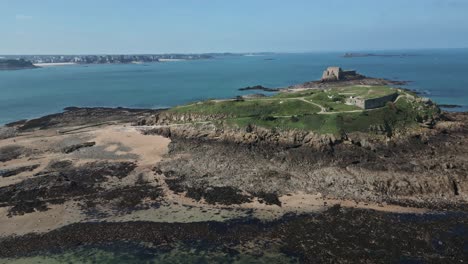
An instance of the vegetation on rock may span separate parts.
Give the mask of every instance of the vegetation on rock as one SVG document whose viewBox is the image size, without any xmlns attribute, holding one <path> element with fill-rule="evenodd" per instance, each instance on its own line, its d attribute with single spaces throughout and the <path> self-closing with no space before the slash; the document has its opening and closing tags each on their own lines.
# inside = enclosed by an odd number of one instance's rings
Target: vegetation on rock
<svg viewBox="0 0 468 264">
<path fill-rule="evenodd" d="M 211 100 L 173 108 L 166 113 L 178 115 L 214 116 L 213 120 L 209 118 L 197 118 L 203 121 L 215 121 L 220 124 L 242 128 L 253 126 L 286 130 L 296 129 L 316 132 L 322 134 L 332 134 L 337 135 L 353 132 L 375 132 L 390 135 L 395 131 L 402 131 L 415 128 L 422 124 L 428 124 L 437 118 L 440 113 L 440 109 L 430 101 L 418 97 L 399 89 L 391 88 L 387 86 L 349 86 L 326 89 L 314 89 L 297 92 L 280 93 L 271 97 L 240 100 Z M 397 92 L 398 98 L 393 102 L 388 102 L 384 107 L 368 110 L 364 110 L 354 105 L 346 104 L 346 98 L 353 96 L 358 96 L 365 99 L 370 99 L 388 95 Z M 194 122 L 198 120 L 187 120 Z"/>
</svg>

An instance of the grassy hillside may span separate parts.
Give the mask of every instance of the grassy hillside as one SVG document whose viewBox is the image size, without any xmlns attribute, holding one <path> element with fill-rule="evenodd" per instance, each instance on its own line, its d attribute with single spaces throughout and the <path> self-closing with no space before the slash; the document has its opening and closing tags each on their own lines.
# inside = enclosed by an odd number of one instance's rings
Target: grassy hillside
<svg viewBox="0 0 468 264">
<path fill-rule="evenodd" d="M 316 113 L 320 111 L 320 107 L 300 100 L 252 99 L 253 100 L 239 101 L 232 100 L 228 101 L 208 101 L 190 105 L 177 107 L 170 110 L 170 111 L 180 113 L 187 113 L 187 112 L 199 114 L 205 114 L 209 115 L 214 114 L 225 114 L 230 116 L 239 117 L 265 116 L 269 115 L 274 116 L 286 116 Z"/>
<path fill-rule="evenodd" d="M 241 100 L 212 100 L 173 108 L 168 111 L 176 114 L 189 113 L 204 115 L 225 115 L 226 119 L 219 121 L 225 124 L 242 128 L 251 125 L 274 129 L 299 129 L 324 133 L 339 134 L 357 131 L 365 132 L 386 133 L 390 135 L 396 130 L 411 129 L 439 112 L 439 108 L 425 103 L 419 98 L 405 92 L 388 87 L 370 87 L 352 86 L 321 90 L 309 90 L 291 93 L 280 93 L 271 97 Z M 400 95 L 396 102 L 388 102 L 385 107 L 369 110 L 364 110 L 356 106 L 344 104 L 348 96 L 358 96 L 366 98 L 375 98 L 396 92 Z"/>
</svg>

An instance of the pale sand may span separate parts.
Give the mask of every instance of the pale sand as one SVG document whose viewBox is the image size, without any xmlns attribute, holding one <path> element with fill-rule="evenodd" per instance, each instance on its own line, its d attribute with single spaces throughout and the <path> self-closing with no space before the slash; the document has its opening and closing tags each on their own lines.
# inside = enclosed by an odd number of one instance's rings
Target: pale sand
<svg viewBox="0 0 468 264">
<path fill-rule="evenodd" d="M 159 208 L 141 210 L 125 215 L 113 215 L 109 217 L 100 219 L 88 219 L 74 202 L 67 202 L 62 205 L 47 205 L 50 209 L 45 212 L 36 212 L 21 216 L 7 217 L 8 207 L 0 208 L 0 236 L 20 235 L 32 232 L 46 232 L 73 223 L 88 221 L 103 221 L 116 222 L 138 220 L 142 221 L 169 222 L 224 221 L 230 219 L 248 216 L 248 211 L 253 211 L 252 216 L 264 220 L 271 220 L 279 218 L 288 213 L 313 213 L 323 211 L 336 204 L 346 207 L 358 208 L 400 213 L 423 213 L 427 210 L 421 209 L 371 203 L 357 203 L 353 201 L 324 198 L 319 194 L 315 195 L 299 193 L 280 197 L 283 206 L 261 204 L 257 199 L 250 203 L 229 206 L 207 204 L 203 201 L 198 202 L 181 194 L 174 194 L 164 183 L 164 175 L 156 175 L 152 169 L 168 151 L 169 139 L 155 135 L 142 135 L 137 128 L 126 125 L 112 125 L 101 127 L 83 127 L 70 133 L 59 133 L 55 130 L 42 130 L 20 136 L 13 139 L 0 140 L 0 146 L 13 145 L 20 145 L 34 150 L 35 154 L 30 157 L 25 157 L 0 164 L 0 168 L 7 168 L 27 165 L 40 164 L 40 167 L 32 172 L 25 172 L 15 176 L 0 179 L 0 187 L 17 183 L 44 169 L 51 161 L 56 160 L 68 159 L 73 160 L 75 166 L 99 159 L 99 151 L 96 159 L 79 157 L 84 153 L 99 148 L 123 157 L 127 154 L 137 155 L 137 167 L 133 173 L 123 179 L 119 179 L 112 177 L 102 187 L 133 185 L 140 174 L 152 185 L 162 184 L 164 195 L 164 200 Z M 96 146 L 69 154 L 61 153 L 59 147 L 75 141 L 96 141 Z M 136 159 L 126 159 L 132 162 Z"/>
<path fill-rule="evenodd" d="M 37 63 L 33 64 L 34 66 L 41 67 L 48 67 L 61 66 L 65 66 L 76 65 L 76 63 L 71 62 L 67 62 L 65 63 Z"/>
<path fill-rule="evenodd" d="M 136 128 L 129 126 L 112 126 L 96 130 L 92 132 L 94 140 L 97 145 L 109 145 L 106 149 L 115 151 L 119 146 L 114 143 L 121 143 L 131 149 L 130 153 L 137 154 L 140 158 L 138 164 L 145 167 L 153 166 L 161 160 L 163 155 L 167 153 L 170 139 L 155 135 L 142 135 Z"/>
<path fill-rule="evenodd" d="M 249 209 L 253 209 L 251 216 L 264 221 L 275 220 L 289 213 L 319 213 L 324 211 L 335 205 L 339 205 L 345 208 L 357 208 L 396 213 L 408 213 L 421 214 L 427 212 L 426 209 L 377 204 L 378 203 L 359 203 L 349 200 L 326 199 L 319 195 L 299 194 L 280 197 L 282 203 L 281 207 L 274 205 L 267 205 L 256 200 L 250 203 L 228 206 L 207 204 L 202 201 L 198 202 L 182 195 L 168 195 L 166 200 L 170 204 L 163 205 L 156 209 L 150 209 L 137 211 L 127 215 L 119 216 L 112 216 L 101 220 L 112 222 L 137 221 L 167 222 L 171 223 L 176 222 L 222 221 L 248 216 Z"/>
<path fill-rule="evenodd" d="M 123 154 L 131 153 L 137 155 L 137 167 L 131 175 L 121 180 L 111 178 L 107 184 L 126 185 L 134 184 L 138 174 L 143 173 L 145 179 L 155 183 L 154 174 L 151 170 L 156 163 L 160 161 L 168 149 L 169 139 L 155 135 L 144 136 L 135 128 L 123 125 L 113 126 L 89 128 L 68 134 L 62 134 L 53 129 L 36 131 L 8 139 L 0 140 L 0 147 L 11 145 L 19 145 L 34 151 L 33 155 L 0 163 L 0 168 L 12 168 L 29 165 L 39 164 L 40 167 L 31 172 L 25 172 L 6 178 L 0 178 L 0 187 L 16 184 L 26 179 L 43 170 L 51 161 L 67 159 L 73 160 L 75 167 L 94 160 L 96 159 L 81 159 L 76 157 L 81 151 L 65 154 L 60 151 L 62 145 L 76 144 L 72 142 L 96 141 L 96 146 L 101 146 L 108 151 Z M 68 202 L 62 205 L 47 205 L 50 209 L 45 212 L 38 212 L 12 217 L 7 216 L 9 207 L 0 207 L 0 236 L 19 235 L 31 232 L 45 232 L 72 223 L 80 222 L 86 219 L 80 212 L 75 204 Z M 129 151 L 118 151 L 118 143 Z M 136 161 L 132 159 L 128 161 Z"/>
<path fill-rule="evenodd" d="M 182 61 L 186 61 L 186 59 L 158 59 L 159 62 L 173 62 Z"/>
<path fill-rule="evenodd" d="M 8 209 L 7 207 L 0 208 L 0 237 L 3 237 L 13 235 L 23 235 L 29 233 L 42 233 L 62 227 L 66 225 L 79 222 L 85 220 L 85 216 L 81 214 L 76 205 L 72 202 L 67 202 L 61 205 L 48 205 L 50 210 L 43 212 L 37 212 L 15 216 L 10 218 L 6 216 Z"/>
</svg>

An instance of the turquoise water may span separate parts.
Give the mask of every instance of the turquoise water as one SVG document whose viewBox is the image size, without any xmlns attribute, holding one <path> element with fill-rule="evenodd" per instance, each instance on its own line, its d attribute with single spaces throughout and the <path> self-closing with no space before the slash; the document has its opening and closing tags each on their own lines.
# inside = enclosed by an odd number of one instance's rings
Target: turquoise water
<svg viewBox="0 0 468 264">
<path fill-rule="evenodd" d="M 429 97 L 441 104 L 455 104 L 464 106 L 454 110 L 461 111 L 468 110 L 468 49 L 451 50 L 398 51 L 386 53 L 409 53 L 417 55 L 408 57 L 380 57 L 342 58 L 339 53 L 278 54 L 266 56 L 230 56 L 207 60 L 187 61 L 138 65 L 84 65 L 53 67 L 28 70 L 0 72 L 0 124 L 6 123 L 21 119 L 38 117 L 47 114 L 58 112 L 68 106 L 103 106 L 114 107 L 118 106 L 140 108 L 155 108 L 168 107 L 202 99 L 231 97 L 252 92 L 239 92 L 238 88 L 259 84 L 269 87 L 282 87 L 320 78 L 325 67 L 335 64 L 346 69 L 355 69 L 359 72 L 369 76 L 412 81 L 407 87 L 423 91 Z"/>
</svg>

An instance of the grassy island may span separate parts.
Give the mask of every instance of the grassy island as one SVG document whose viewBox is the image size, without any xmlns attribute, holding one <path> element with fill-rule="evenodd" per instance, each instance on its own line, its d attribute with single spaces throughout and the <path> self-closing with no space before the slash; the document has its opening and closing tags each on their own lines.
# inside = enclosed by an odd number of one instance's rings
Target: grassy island
<svg viewBox="0 0 468 264">
<path fill-rule="evenodd" d="M 270 97 L 247 99 L 240 98 L 225 100 L 210 100 L 173 108 L 168 111 L 175 114 L 193 114 L 211 116 L 224 116 L 220 121 L 218 117 L 215 122 L 221 122 L 226 125 L 242 127 L 253 125 L 267 128 L 284 129 L 298 129 L 323 133 L 337 134 L 360 131 L 360 132 L 387 131 L 410 129 L 430 120 L 440 112 L 439 108 L 426 100 L 406 91 L 385 86 L 348 86 L 325 89 L 312 89 L 297 91 L 282 92 Z M 381 98 L 395 94 L 395 99 L 383 103 L 382 107 L 371 109 L 363 109 L 349 102 L 348 98 L 359 98 L 363 100 Z"/>
</svg>

